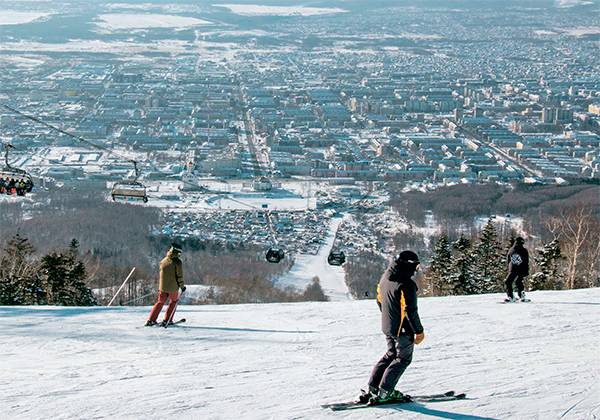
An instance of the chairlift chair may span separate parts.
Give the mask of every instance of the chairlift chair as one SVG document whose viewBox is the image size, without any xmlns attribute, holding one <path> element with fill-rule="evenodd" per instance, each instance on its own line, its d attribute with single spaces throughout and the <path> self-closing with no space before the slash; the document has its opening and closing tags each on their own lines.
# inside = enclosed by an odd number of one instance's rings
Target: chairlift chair
<svg viewBox="0 0 600 420">
<path fill-rule="evenodd" d="M 0 170 L 0 178 L 4 179 L 13 180 L 11 179 L 20 180 L 25 180 L 27 185 L 25 191 L 28 193 L 32 191 L 34 185 L 33 180 L 30 174 L 26 171 L 22 169 L 11 166 L 8 158 L 9 154 L 9 150 L 15 147 L 10 144 L 4 144 L 5 152 L 5 164 Z"/>
<path fill-rule="evenodd" d="M 346 260 L 345 252 L 341 251 L 330 251 L 329 255 L 328 256 L 328 264 L 335 266 L 340 266 L 344 264 Z"/>
<path fill-rule="evenodd" d="M 140 200 L 147 204 L 148 200 L 147 193 L 145 185 L 137 181 L 139 174 L 137 166 L 137 161 L 130 161 L 134 164 L 135 176 L 133 180 L 128 180 L 118 181 L 113 184 L 111 192 L 111 196 L 114 202 L 118 199 L 123 199 L 126 201 L 135 201 Z"/>
<path fill-rule="evenodd" d="M 266 260 L 271 263 L 278 263 L 282 260 L 284 259 L 285 255 L 284 251 L 280 248 L 269 248 L 266 253 Z"/>
</svg>

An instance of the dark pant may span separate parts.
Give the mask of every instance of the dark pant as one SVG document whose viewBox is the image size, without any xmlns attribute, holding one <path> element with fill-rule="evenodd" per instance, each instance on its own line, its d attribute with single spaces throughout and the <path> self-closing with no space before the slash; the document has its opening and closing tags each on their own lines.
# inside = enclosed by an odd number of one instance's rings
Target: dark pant
<svg viewBox="0 0 600 420">
<path fill-rule="evenodd" d="M 505 281 L 506 288 L 506 292 L 509 298 L 513 298 L 513 281 L 515 282 L 519 297 L 524 290 L 524 286 L 523 281 L 526 276 L 518 273 L 510 272 L 507 277 Z"/>
<path fill-rule="evenodd" d="M 414 337 L 407 335 L 400 335 L 399 337 L 393 336 L 386 336 L 387 346 L 387 351 L 383 357 L 379 360 L 373 369 L 370 377 L 369 384 L 369 389 L 382 389 L 386 391 L 393 391 L 399 379 L 410 364 L 412 359 L 414 344 Z"/>
</svg>

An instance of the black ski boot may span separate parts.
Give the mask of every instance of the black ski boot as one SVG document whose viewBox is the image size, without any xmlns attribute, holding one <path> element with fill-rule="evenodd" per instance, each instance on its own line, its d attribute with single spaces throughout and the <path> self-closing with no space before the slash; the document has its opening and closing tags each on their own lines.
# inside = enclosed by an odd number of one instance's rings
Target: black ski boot
<svg viewBox="0 0 600 420">
<path fill-rule="evenodd" d="M 403 402 L 411 402 L 412 398 L 408 395 L 406 395 L 399 391 L 395 390 L 390 391 L 386 391 L 381 388 L 379 394 L 371 398 L 368 403 L 370 405 L 377 405 L 390 403 Z"/>
<path fill-rule="evenodd" d="M 377 390 L 371 389 L 371 387 L 369 391 L 362 390 L 361 388 L 361 393 L 358 398 L 356 402 L 363 404 L 367 404 L 372 397 L 376 395 L 377 395 Z"/>
<path fill-rule="evenodd" d="M 144 325 L 145 327 L 149 327 L 157 325 L 157 322 L 155 321 L 147 320 L 145 324 Z"/>
</svg>

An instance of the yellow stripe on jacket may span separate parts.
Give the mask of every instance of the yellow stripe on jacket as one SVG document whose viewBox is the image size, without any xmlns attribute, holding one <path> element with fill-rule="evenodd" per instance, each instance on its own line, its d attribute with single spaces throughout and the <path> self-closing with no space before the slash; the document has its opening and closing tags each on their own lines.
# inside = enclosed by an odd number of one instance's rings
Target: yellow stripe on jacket
<svg viewBox="0 0 600 420">
<path fill-rule="evenodd" d="M 399 329 L 397 335 L 400 336 L 401 331 L 403 323 L 405 316 L 405 312 L 406 304 L 404 294 L 401 290 L 400 311 L 400 324 Z M 382 301 L 381 294 L 380 283 L 378 283 L 377 286 L 377 302 L 381 310 L 381 305 Z"/>
</svg>

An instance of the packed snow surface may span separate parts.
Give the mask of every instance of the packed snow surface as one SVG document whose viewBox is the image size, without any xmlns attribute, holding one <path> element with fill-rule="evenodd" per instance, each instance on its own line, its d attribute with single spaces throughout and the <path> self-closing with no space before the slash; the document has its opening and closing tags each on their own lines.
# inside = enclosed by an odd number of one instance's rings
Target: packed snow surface
<svg viewBox="0 0 600 420">
<path fill-rule="evenodd" d="M 108 30 L 142 29 L 151 28 L 184 28 L 194 26 L 211 24 L 211 22 L 205 20 L 189 17 L 173 15 L 159 14 L 146 14 L 124 13 L 111 13 L 109 14 L 102 14 L 98 16 L 101 21 L 96 24 L 102 28 Z"/>
<path fill-rule="evenodd" d="M 213 6 L 224 7 L 236 14 L 247 16 L 308 16 L 343 13 L 347 11 L 340 8 L 324 8 L 316 7 L 294 6 L 273 6 L 249 4 L 216 4 Z"/>
<path fill-rule="evenodd" d="M 468 399 L 454 402 L 408 404 L 337 413 L 320 408 L 321 404 L 352 399 L 365 384 L 373 364 L 384 353 L 385 341 L 379 330 L 379 312 L 374 301 L 361 301 L 223 306 L 182 306 L 175 318 L 186 317 L 187 323 L 168 329 L 143 327 L 149 307 L 125 308 L 0 307 L 0 389 L 3 419 L 82 418 L 156 419 L 161 418 L 194 419 L 440 419 L 591 419 L 600 417 L 600 367 L 598 354 L 600 331 L 600 289 L 531 293 L 532 303 L 500 304 L 501 294 L 477 296 L 420 299 L 419 305 L 427 339 L 415 350 L 414 360 L 397 387 L 405 392 L 419 394 L 453 390 L 467 392 Z"/>
<path fill-rule="evenodd" d="M 51 15 L 51 13 L 39 12 L 24 12 L 7 10 L 3 10 L 0 14 L 0 25 L 15 25 L 29 23 L 37 20 Z"/>
</svg>

